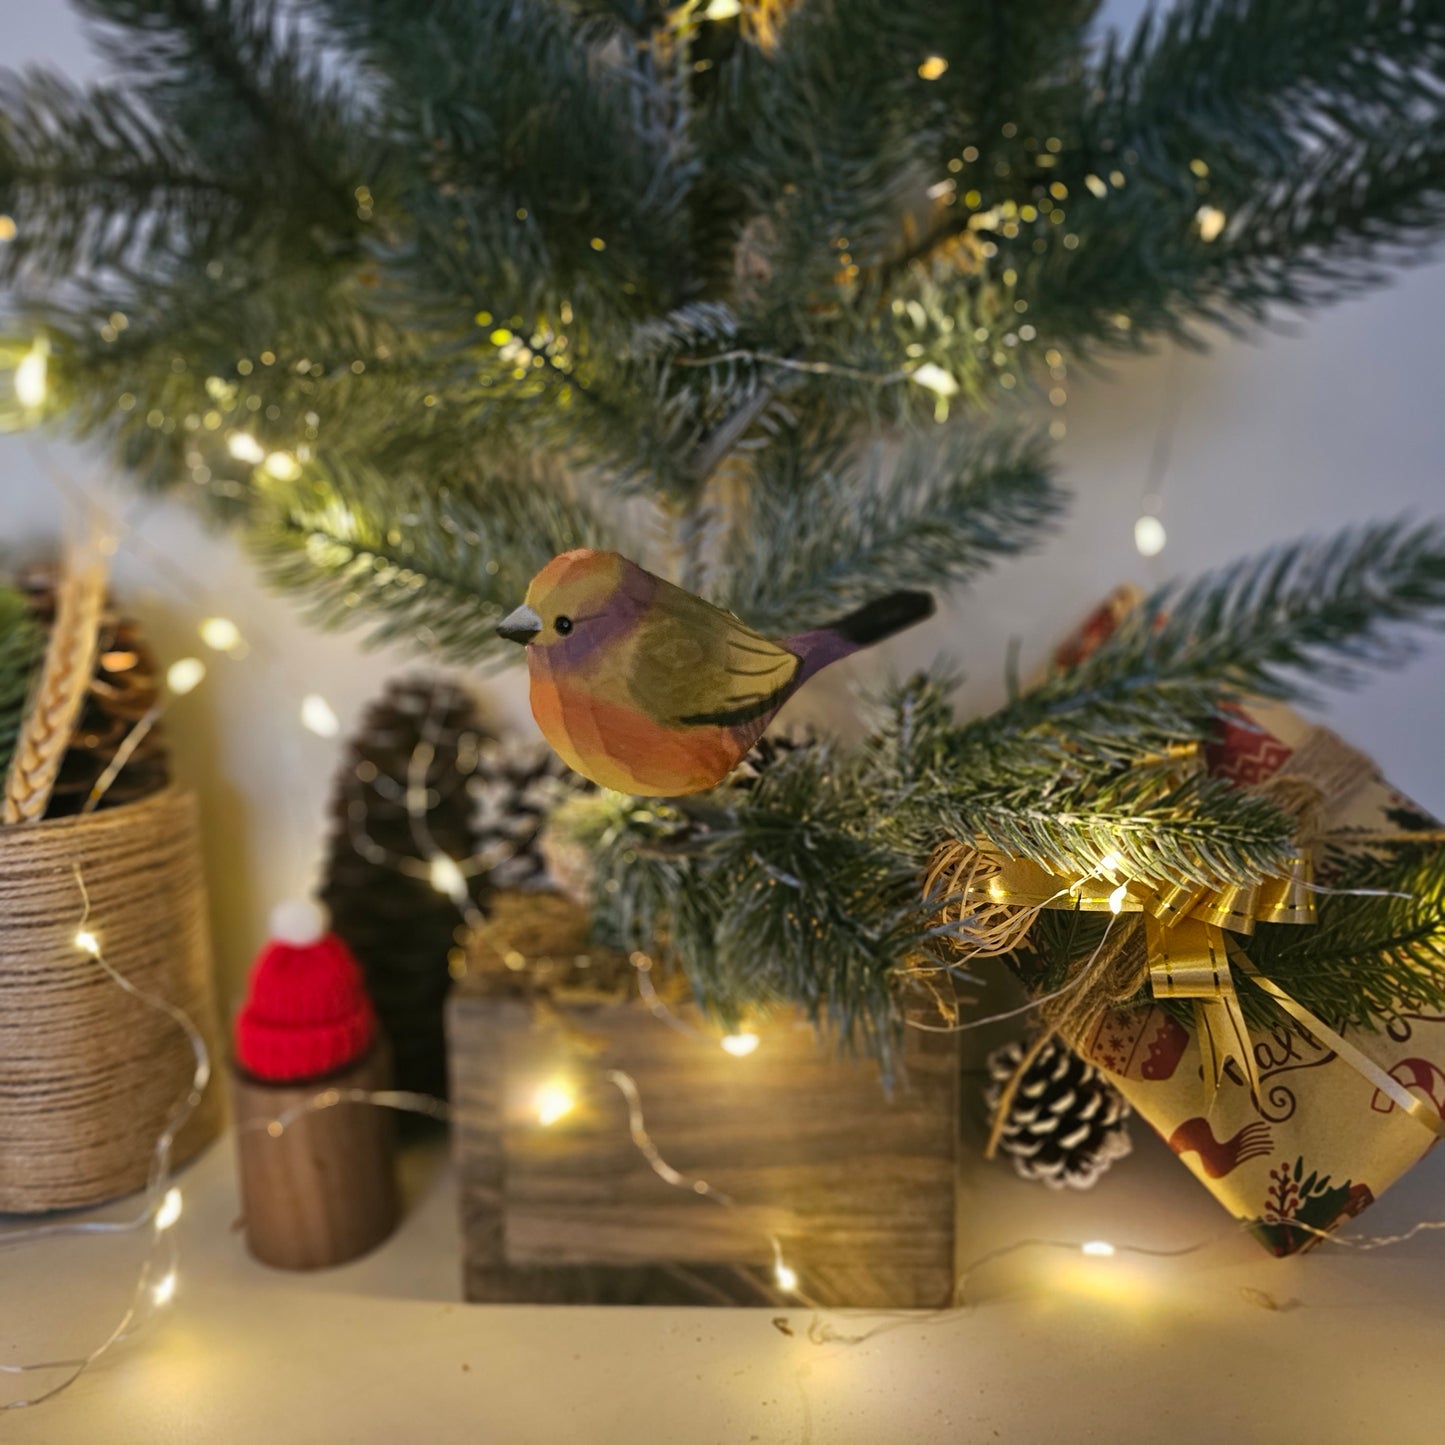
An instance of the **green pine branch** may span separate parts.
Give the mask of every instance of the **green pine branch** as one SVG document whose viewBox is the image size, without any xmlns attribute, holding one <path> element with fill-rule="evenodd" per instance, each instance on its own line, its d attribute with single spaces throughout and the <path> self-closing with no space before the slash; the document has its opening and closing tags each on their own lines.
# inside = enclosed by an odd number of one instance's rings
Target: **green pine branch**
<svg viewBox="0 0 1445 1445">
<path fill-rule="evenodd" d="M 808 308 L 827 292 L 845 254 L 865 265 L 884 252 L 894 236 L 909 184 L 917 179 L 904 128 L 912 115 L 905 94 L 921 86 L 916 67 L 928 56 L 931 27 L 918 5 L 884 0 L 833 0 L 829 3 L 802 3 L 787 17 L 778 48 L 772 53 L 741 47 L 717 104 L 698 124 L 699 144 L 710 168 L 737 188 L 752 216 L 757 243 L 768 259 L 767 274 L 758 287 L 758 310 L 786 314 L 794 325 L 806 326 Z"/>
<path fill-rule="evenodd" d="M 1065 499 L 1049 479 L 1041 449 L 1028 439 L 973 435 L 960 429 L 942 446 L 911 445 L 890 458 L 877 446 L 861 457 L 835 437 L 785 434 L 760 453 L 746 509 L 737 519 L 723 557 L 724 602 L 762 630 L 782 633 L 825 623 L 895 588 L 950 589 L 963 584 L 998 558 L 1018 554 L 1038 544 L 1056 525 Z"/>
<path fill-rule="evenodd" d="M 0 213 L 23 218 L 12 243 L 0 248 L 0 281 L 14 285 L 24 279 L 62 278 L 77 271 L 120 266 L 141 256 L 178 255 L 189 245 L 213 249 L 237 237 L 238 227 L 256 224 L 263 191 L 235 174 L 215 174 L 200 164 L 173 132 L 159 124 L 125 92 L 94 87 L 82 90 L 54 74 L 0 72 Z"/>
<path fill-rule="evenodd" d="M 919 6 L 931 15 L 930 53 L 948 62 L 945 72 L 917 88 L 918 99 L 929 106 L 931 126 L 938 139 L 936 164 L 958 159 L 971 141 L 978 152 L 973 172 L 1007 183 L 1027 200 L 1028 184 L 1039 175 L 1032 162 L 1049 138 L 1065 133 L 1085 101 L 1090 27 L 1100 7 L 1099 0 L 1038 0 L 1023 7 L 1003 0 L 962 0 L 947 7 Z"/>
<path fill-rule="evenodd" d="M 427 185 L 412 194 L 419 244 L 405 257 L 415 286 L 471 295 L 473 310 L 555 314 L 564 300 L 596 327 L 624 324 L 652 307 L 665 308 L 687 298 L 690 243 L 686 200 L 693 169 L 672 96 L 643 70 L 623 65 L 596 44 L 597 32 L 552 0 L 442 0 L 424 10 L 399 0 L 328 0 L 317 6 L 350 53 L 361 59 L 365 78 L 398 142 L 411 154 Z"/>
<path fill-rule="evenodd" d="M 1327 890 L 1318 895 L 1315 925 L 1260 925 L 1243 949 L 1258 969 L 1310 1010 L 1330 1022 L 1372 1028 L 1402 1010 L 1445 1008 L 1445 850 L 1435 847 L 1386 855 L 1356 854 L 1344 869 L 1327 877 Z M 1240 993 L 1249 1010 L 1260 1020 L 1280 1021 L 1279 1008 L 1252 984 Z M 1351 889 L 1364 890 L 1377 896 L 1351 896 Z"/>
<path fill-rule="evenodd" d="M 1283 178 L 1295 168 L 1301 140 L 1325 141 L 1343 134 L 1368 143 L 1378 136 L 1381 121 L 1406 121 L 1420 109 L 1437 110 L 1441 101 L 1437 82 L 1445 55 L 1445 15 L 1437 5 L 1410 0 L 1359 0 L 1347 5 L 1318 4 L 1315 0 L 1185 0 L 1164 13 L 1148 12 L 1127 42 L 1112 37 L 1097 68 L 1095 97 L 1086 114 L 1087 160 L 1096 169 L 1130 155 L 1142 173 L 1192 195 L 1196 188 L 1188 160 L 1203 156 L 1215 181 L 1252 181 L 1261 171 Z"/>
<path fill-rule="evenodd" d="M 1059 116 L 1050 145 L 1020 129 L 1001 176 L 976 135 L 943 212 L 903 258 L 926 258 L 970 232 L 997 252 L 981 276 L 956 276 L 952 289 L 984 294 L 1011 270 L 1031 321 L 1048 340 L 1077 349 L 1139 345 L 1160 331 L 1186 338 L 1193 319 L 1229 325 L 1261 320 L 1277 308 L 1321 304 L 1382 280 L 1384 267 L 1423 258 L 1445 225 L 1445 156 L 1439 139 L 1445 112 L 1445 19 L 1436 6 L 1395 0 L 1319 4 L 1316 0 L 1183 0 L 1161 19 L 1150 12 L 1126 42 L 1110 41 L 1071 110 Z M 914 272 L 893 285 L 905 298 L 923 278 Z"/>
<path fill-rule="evenodd" d="M 821 745 L 793 755 L 767 771 L 745 800 L 728 788 L 675 808 L 639 803 L 607 837 L 600 851 L 595 893 L 598 929 L 616 945 L 650 952 L 684 973 L 700 1003 L 726 1024 L 735 1026 L 752 1011 L 783 1003 L 797 1004 L 839 1041 L 866 1051 L 890 1067 L 900 1039 L 896 969 L 938 935 L 919 891 L 916 859 L 888 843 L 877 827 L 879 803 L 849 758 Z"/>
<path fill-rule="evenodd" d="M 1026 801 L 992 795 L 957 777 L 939 778 L 921 801 L 921 822 L 939 835 L 969 841 L 982 836 L 1010 856 L 1028 859 L 1065 878 L 1095 874 L 1105 857 L 1117 858 L 1119 870 L 1131 878 L 1156 882 L 1176 881 L 1210 888 L 1251 882 L 1280 873 L 1295 850 L 1296 823 L 1266 799 L 1215 780 L 1197 778 L 1165 788 L 1147 773 L 1139 777 L 1115 776 L 1099 787 L 1080 786 L 1046 789 Z"/>
<path fill-rule="evenodd" d="M 1166 586 L 1138 607 L 1098 649 L 1073 669 L 1056 672 L 991 715 L 965 725 L 939 749 L 938 765 L 1006 787 L 1053 775 L 1059 768 L 1127 762 L 1180 742 L 1206 738 L 1222 708 L 1252 696 L 1309 700 L 1316 684 L 1351 685 L 1368 667 L 1398 664 L 1413 651 L 1407 625 L 1439 625 L 1445 618 L 1445 527 L 1396 523 L 1347 530 L 1328 540 L 1290 544 L 1247 558 L 1188 583 Z"/>
<path fill-rule="evenodd" d="M 220 171 L 238 167 L 264 175 L 286 200 L 273 220 L 294 226 L 298 220 L 326 229 L 337 243 L 361 229 L 356 186 L 379 190 L 383 180 L 356 145 L 366 131 L 346 83 L 329 70 L 317 42 L 274 0 L 76 0 L 101 51 L 159 121 L 178 130 L 205 165 Z"/>
<path fill-rule="evenodd" d="M 502 642 L 493 629 L 502 616 L 519 604 L 534 573 L 558 552 L 579 545 L 607 545 L 607 528 L 543 468 L 518 464 L 513 473 L 489 472 L 404 483 L 322 456 L 302 484 L 279 488 L 261 498 L 249 542 L 265 576 L 278 588 L 295 592 L 308 620 L 325 628 L 364 627 L 372 645 L 402 640 L 436 655 L 468 663 L 512 657 L 513 645 Z"/>
</svg>

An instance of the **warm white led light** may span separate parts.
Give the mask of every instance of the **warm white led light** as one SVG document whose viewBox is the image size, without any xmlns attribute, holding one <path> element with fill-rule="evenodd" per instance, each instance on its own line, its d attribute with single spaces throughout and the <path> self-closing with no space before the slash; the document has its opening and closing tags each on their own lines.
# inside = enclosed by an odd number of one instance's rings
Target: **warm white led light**
<svg viewBox="0 0 1445 1445">
<path fill-rule="evenodd" d="M 549 1127 L 571 1113 L 576 1105 L 575 1096 L 565 1084 L 559 1081 L 553 1081 L 539 1087 L 533 1099 L 533 1108 L 538 1122 L 545 1127 Z"/>
<path fill-rule="evenodd" d="M 948 371 L 934 363 L 924 362 L 908 373 L 911 380 L 942 397 L 950 397 L 956 395 L 960 389 L 957 379 Z"/>
<path fill-rule="evenodd" d="M 42 406 L 46 398 L 48 387 L 48 345 L 42 340 L 37 340 L 19 363 L 14 374 L 14 388 L 17 401 L 25 408 L 32 409 Z"/>
<path fill-rule="evenodd" d="M 317 694 L 307 694 L 302 701 L 300 715 L 302 725 L 309 731 L 322 738 L 334 738 L 340 733 L 340 722 L 335 712 L 325 698 Z"/>
<path fill-rule="evenodd" d="M 1117 852 L 1109 852 L 1100 859 L 1097 871 L 1110 874 L 1118 871 L 1122 864 L 1122 857 Z"/>
<path fill-rule="evenodd" d="M 1098 1257 L 1113 1257 L 1116 1252 L 1115 1247 L 1109 1242 L 1102 1240 L 1091 1240 L 1081 1244 L 1081 1252 L 1087 1256 Z"/>
<path fill-rule="evenodd" d="M 464 900 L 469 895 L 466 880 L 458 865 L 451 857 L 440 853 L 433 856 L 429 863 L 429 881 L 436 891 L 455 900 Z"/>
<path fill-rule="evenodd" d="M 205 619 L 200 623 L 198 631 L 203 642 L 215 651 L 226 653 L 230 652 L 240 645 L 242 639 L 239 629 L 233 621 L 224 617 L 211 617 Z"/>
<path fill-rule="evenodd" d="M 166 676 L 169 689 L 176 696 L 183 696 L 193 691 L 206 676 L 205 664 L 198 658 L 180 658 L 168 668 Z"/>
<path fill-rule="evenodd" d="M 82 929 L 75 934 L 74 941 L 77 948 L 93 957 L 99 957 L 101 951 L 98 939 L 94 933 L 88 930 Z"/>
<path fill-rule="evenodd" d="M 1112 913 L 1119 914 L 1122 910 L 1128 895 L 1127 884 L 1121 884 L 1111 892 L 1108 898 L 1109 907 Z"/>
<path fill-rule="evenodd" d="M 163 1306 L 169 1303 L 174 1296 L 177 1283 L 176 1273 L 173 1269 L 165 1275 L 152 1289 L 152 1299 L 156 1306 Z"/>
<path fill-rule="evenodd" d="M 1196 221 L 1198 225 L 1200 237 L 1204 242 L 1212 242 L 1221 235 L 1227 225 L 1227 216 L 1221 209 L 1205 204 L 1196 213 Z"/>
<path fill-rule="evenodd" d="M 785 1263 L 779 1261 L 775 1266 L 774 1275 L 778 1285 L 782 1290 L 790 1292 L 796 1290 L 799 1282 L 796 1272 Z"/>
<path fill-rule="evenodd" d="M 302 476 L 302 468 L 296 456 L 284 451 L 275 451 L 266 456 L 263 465 L 265 472 L 270 476 L 282 482 L 294 482 Z"/>
<path fill-rule="evenodd" d="M 1152 557 L 1161 553 L 1167 542 L 1167 535 L 1161 520 L 1155 516 L 1145 514 L 1135 522 L 1134 535 L 1136 548 L 1141 556 Z"/>
<path fill-rule="evenodd" d="M 245 432 L 232 432 L 227 439 L 227 448 L 231 456 L 237 460 L 257 466 L 265 460 L 266 452 L 253 436 Z"/>
<path fill-rule="evenodd" d="M 183 1205 L 181 1191 L 173 1186 L 165 1195 L 155 1217 L 155 1226 L 158 1231 L 163 1231 L 172 1227 L 181 1217 Z"/>
<path fill-rule="evenodd" d="M 760 1041 L 757 1035 L 750 1032 L 741 1032 L 724 1036 L 720 1041 L 722 1049 L 734 1057 L 744 1057 L 751 1054 L 758 1048 Z"/>
</svg>

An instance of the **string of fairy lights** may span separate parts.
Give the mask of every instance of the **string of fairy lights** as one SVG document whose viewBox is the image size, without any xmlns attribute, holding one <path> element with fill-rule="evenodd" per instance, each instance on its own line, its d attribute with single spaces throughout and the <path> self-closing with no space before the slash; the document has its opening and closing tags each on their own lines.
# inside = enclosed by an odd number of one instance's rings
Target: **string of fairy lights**
<svg viewBox="0 0 1445 1445">
<path fill-rule="evenodd" d="M 53 1399 L 173 1301 L 180 1285 L 179 1254 L 174 1227 L 183 1214 L 183 1194 L 170 1169 L 173 1138 L 199 1102 L 212 1074 L 205 1039 L 192 1017 L 171 1002 L 138 987 L 105 959 L 103 920 L 94 919 L 83 873 L 76 867 L 75 878 L 81 907 L 70 946 L 91 959 L 113 984 L 168 1019 L 187 1037 L 194 1064 L 156 1141 L 139 1213 L 122 1221 L 62 1220 L 0 1233 L 0 1249 L 60 1237 L 150 1231 L 150 1240 L 126 1305 L 108 1333 L 87 1352 L 61 1358 L 0 1365 L 0 1375 L 53 1377 L 43 1390 L 0 1404 L 6 1410 L 25 1408 Z M 1242 1224 L 1180 1248 L 1168 1249 L 1104 1240 L 1019 1239 L 983 1255 L 958 1272 L 949 1308 L 937 1311 L 862 1311 L 885 1321 L 862 1333 L 845 1332 L 828 1323 L 825 1315 L 856 1313 L 831 1310 L 808 1296 L 776 1233 L 765 1235 L 773 1282 L 782 1297 L 814 1311 L 806 1338 L 815 1343 L 858 1343 L 899 1325 L 945 1319 L 968 1304 L 967 1284 L 995 1261 L 1029 1250 L 1060 1252 L 1100 1263 L 1122 1255 L 1172 1258 L 1196 1253 L 1241 1231 Z M 442 741 L 434 722 L 424 730 L 410 763 L 404 796 L 418 849 L 415 859 L 386 853 L 387 864 L 426 878 L 439 893 L 453 900 L 468 925 L 477 921 L 466 887 L 467 871 L 477 860 L 452 858 L 436 845 L 426 825 L 429 797 L 426 779 L 433 749 Z M 647 1128 L 643 1102 L 634 1078 L 621 1069 L 608 1069 L 601 1078 L 623 1098 L 630 1140 L 661 1183 L 727 1209 L 745 1208 L 743 1202 L 704 1178 L 683 1173 L 668 1162 Z M 328 1087 L 271 1118 L 251 1120 L 240 1126 L 278 1137 L 309 1113 L 348 1104 L 413 1112 L 444 1121 L 451 1116 L 446 1101 L 410 1091 Z M 642 1003 L 662 1022 L 742 1060 L 764 1043 L 758 1034 L 747 1029 L 717 1037 L 695 1027 L 669 1009 L 650 979 L 651 960 L 640 953 L 631 958 Z M 538 1081 L 530 1097 L 531 1118 L 540 1129 L 562 1128 L 580 1104 L 577 1080 L 561 1074 Z M 1298 1225 L 1324 1242 L 1360 1252 L 1390 1247 L 1445 1227 L 1445 1220 L 1425 1220 L 1398 1234 L 1352 1237 Z M 237 624 L 222 616 L 205 616 L 196 629 L 205 646 L 238 659 L 252 654 Z M 320 695 L 307 693 L 297 711 L 299 725 L 326 739 L 340 731 L 335 713 Z M 189 656 L 171 664 L 166 677 L 170 698 L 184 697 L 205 681 L 206 666 Z M 980 1027 L 1038 1007 L 1037 998 L 1020 1008 L 966 1021 L 963 1027 Z M 1095 876 L 1115 874 L 1122 861 L 1112 854 L 1101 860 Z M 135 530 L 110 519 L 117 535 L 124 531 L 133 545 L 145 546 Z M 1112 914 L 1123 907 L 1125 884 L 1108 900 Z M 137 726 L 153 727 L 164 705 L 159 703 Z M 1261 1291 L 1261 1307 L 1272 1307 Z"/>
<path fill-rule="evenodd" d="M 64 1221 L 0 1233 L 0 1248 L 68 1235 L 151 1231 L 150 1242 L 125 1308 L 101 1342 L 80 1356 L 0 1365 L 0 1373 L 16 1376 L 59 1374 L 59 1380 L 36 1393 L 0 1403 L 0 1411 L 29 1408 L 54 1399 L 176 1297 L 179 1284 L 179 1254 L 173 1229 L 183 1214 L 183 1192 L 172 1181 L 170 1159 L 174 1137 L 198 1105 L 210 1078 L 211 1064 L 204 1038 L 192 1017 L 169 1001 L 142 989 L 109 964 L 94 928 L 84 877 L 77 866 L 74 872 L 83 907 L 72 942 L 114 983 L 146 1006 L 163 1014 L 185 1034 L 193 1053 L 194 1068 L 154 1146 L 152 1163 L 140 1213 L 128 1221 Z M 1188 1245 L 1167 1249 L 1095 1239 L 1073 1241 L 1041 1237 L 1021 1238 L 981 1255 L 957 1274 L 949 1307 L 934 1311 L 832 1310 L 807 1296 L 776 1235 L 768 1233 L 774 1282 L 781 1293 L 814 1312 L 806 1335 L 810 1342 L 859 1344 L 900 1325 L 934 1323 L 968 1307 L 967 1286 L 986 1267 L 1027 1250 L 1058 1252 L 1101 1262 L 1122 1255 L 1146 1258 L 1176 1258 L 1196 1254 L 1247 1229 L 1240 1224 Z M 241 1126 L 278 1138 L 307 1114 L 348 1104 L 413 1112 L 444 1121 L 451 1116 L 446 1101 L 416 1092 L 327 1087 L 269 1119 L 251 1119 Z M 653 1172 L 665 1184 L 730 1210 L 740 1207 L 736 1198 L 701 1178 L 678 1171 L 664 1158 L 647 1129 L 637 1082 L 625 1071 L 609 1068 L 604 1077 L 625 1100 L 630 1138 Z M 1362 1252 L 1399 1245 L 1427 1232 L 1445 1229 L 1445 1220 L 1426 1220 L 1394 1235 L 1348 1237 L 1300 1223 L 1299 1227 L 1322 1242 Z M 577 1099 L 571 1087 L 553 1082 L 539 1086 L 533 1100 L 537 1127 L 552 1128 L 571 1115 Z M 827 1315 L 876 1317 L 883 1322 L 862 1333 L 839 1330 L 828 1322 Z M 1278 1308 L 1267 1292 L 1244 1289 L 1245 1298 L 1265 1309 Z"/>
<path fill-rule="evenodd" d="M 129 1233 L 150 1227 L 151 1239 L 124 1309 L 107 1336 L 81 1356 L 0 1365 L 0 1373 L 13 1376 L 45 1375 L 59 1378 L 35 1394 L 4 1401 L 0 1408 L 7 1411 L 35 1406 L 60 1395 L 104 1355 L 174 1299 L 179 1279 L 179 1252 L 173 1229 L 184 1211 L 181 1189 L 172 1182 L 171 1156 L 175 1137 L 199 1105 L 211 1078 L 211 1059 L 203 1034 L 192 1017 L 173 1002 L 139 986 L 108 962 L 92 915 L 90 895 L 80 866 L 72 865 L 82 910 L 71 942 L 77 952 L 90 958 L 111 982 L 147 1008 L 166 1017 L 184 1033 L 192 1053 L 193 1068 L 155 1141 L 140 1213 L 128 1221 L 62 1221 L 0 1232 L 0 1249 L 60 1237 L 102 1233 Z"/>
</svg>

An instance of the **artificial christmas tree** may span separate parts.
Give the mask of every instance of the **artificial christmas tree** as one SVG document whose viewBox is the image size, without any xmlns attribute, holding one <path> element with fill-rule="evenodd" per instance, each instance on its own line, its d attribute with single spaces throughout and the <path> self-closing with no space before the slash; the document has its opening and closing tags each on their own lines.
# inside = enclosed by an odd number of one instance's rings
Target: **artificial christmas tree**
<svg viewBox="0 0 1445 1445">
<path fill-rule="evenodd" d="M 707 7 L 544 0 L 444 0 L 421 15 L 398 0 L 83 0 L 119 78 L 84 93 L 44 73 L 10 78 L 0 105 L 0 208 L 14 223 L 0 266 L 20 301 L 0 419 L 107 437 L 144 486 L 186 488 L 242 527 L 273 582 L 296 592 L 313 618 L 477 663 L 509 646 L 494 631 L 551 556 L 616 543 L 652 572 L 744 618 L 763 638 L 796 637 L 897 590 L 947 591 L 1047 535 L 1063 510 L 1034 417 L 990 403 L 1030 397 L 1055 434 L 1075 361 L 1336 299 L 1424 252 L 1445 218 L 1445 19 L 1434 4 L 1185 0 L 1123 40 L 1100 35 L 1090 0 L 1012 7 L 850 0 Z M 751 785 L 666 804 L 624 803 L 595 839 L 598 930 L 625 950 L 654 949 L 724 1021 L 781 999 L 889 1061 L 910 1007 L 950 1017 L 953 975 L 930 960 L 937 900 L 920 901 L 917 880 L 939 839 L 984 837 L 1037 861 L 1169 858 L 1190 885 L 1246 884 L 1277 872 L 1291 855 L 1293 824 L 1271 801 L 1223 785 L 1161 789 L 1156 754 L 1202 740 L 1242 694 L 1296 692 L 1300 667 L 1339 669 L 1445 605 L 1445 533 L 1398 525 L 1268 554 L 1147 602 L 1140 632 L 980 718 L 955 724 L 943 673 L 903 688 L 862 747 L 803 749 Z"/>
</svg>

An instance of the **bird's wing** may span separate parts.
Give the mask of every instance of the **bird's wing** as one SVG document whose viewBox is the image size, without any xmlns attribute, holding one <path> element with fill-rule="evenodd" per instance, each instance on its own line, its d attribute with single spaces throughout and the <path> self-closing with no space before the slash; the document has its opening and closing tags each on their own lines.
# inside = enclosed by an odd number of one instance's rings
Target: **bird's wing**
<svg viewBox="0 0 1445 1445">
<path fill-rule="evenodd" d="M 797 655 L 757 634 L 731 614 L 665 582 L 654 595 L 632 658 L 628 685 L 634 704 L 658 721 L 675 726 L 741 726 L 778 709 L 791 691 L 802 663 Z"/>
</svg>

